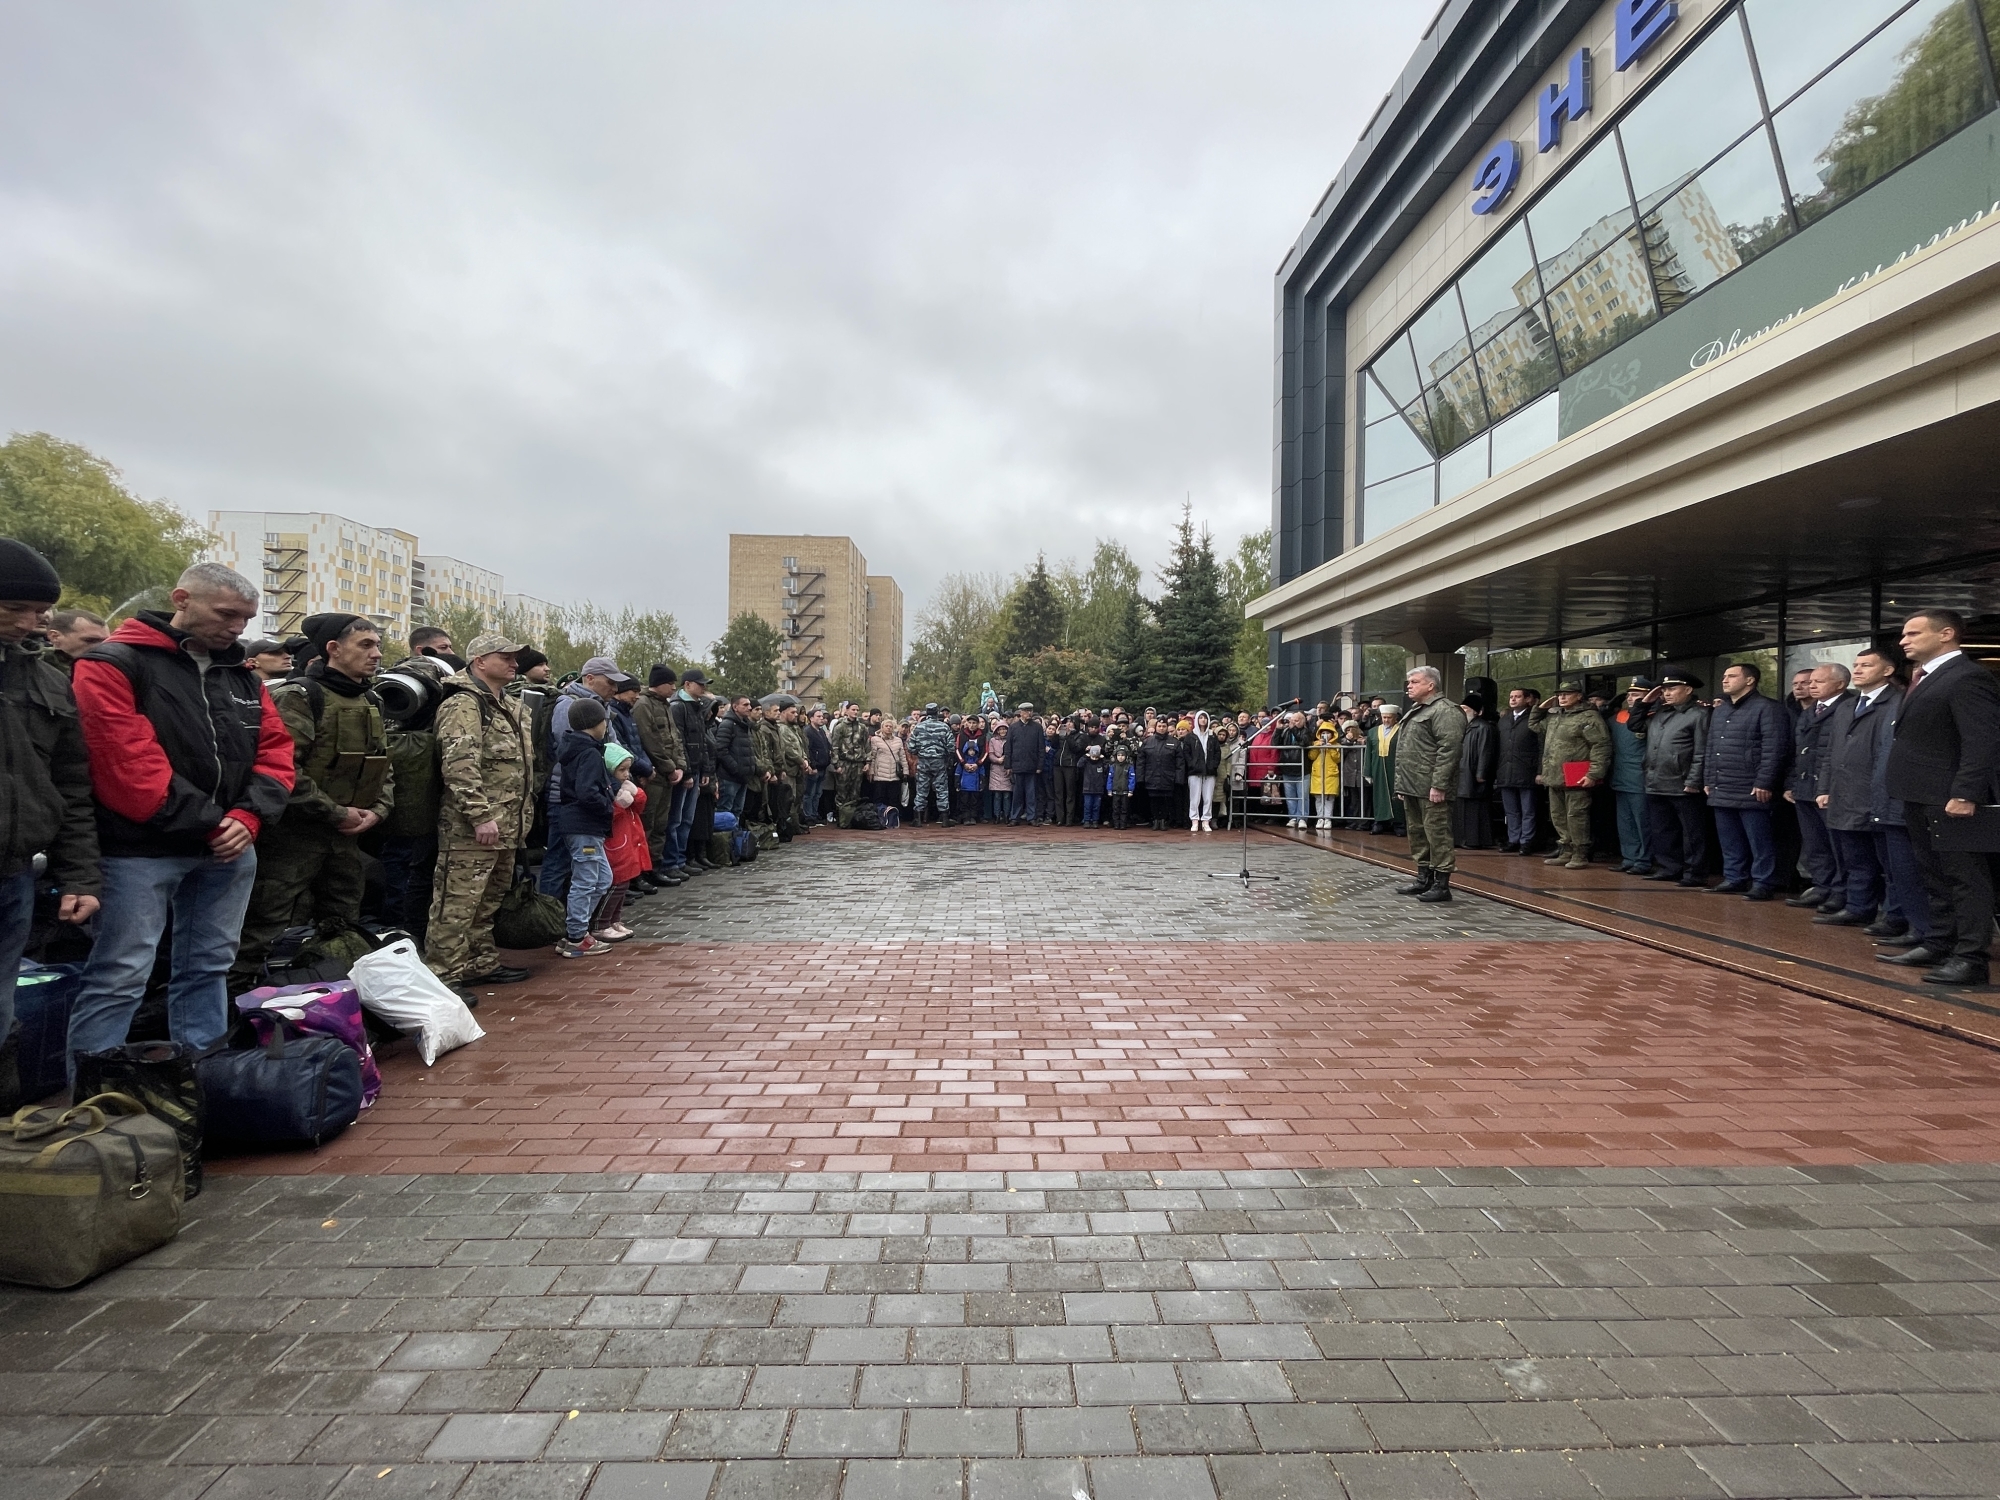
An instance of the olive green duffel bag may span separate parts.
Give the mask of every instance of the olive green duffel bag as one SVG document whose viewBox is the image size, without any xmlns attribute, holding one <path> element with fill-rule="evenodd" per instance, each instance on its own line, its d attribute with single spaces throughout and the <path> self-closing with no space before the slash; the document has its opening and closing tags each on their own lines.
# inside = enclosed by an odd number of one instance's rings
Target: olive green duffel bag
<svg viewBox="0 0 2000 1500">
<path fill-rule="evenodd" d="M 181 1155 L 176 1133 L 128 1095 L 104 1092 L 66 1110 L 27 1108 L 0 1122 L 0 1279 L 48 1288 L 71 1288 L 175 1238 L 182 1210 Z"/>
</svg>

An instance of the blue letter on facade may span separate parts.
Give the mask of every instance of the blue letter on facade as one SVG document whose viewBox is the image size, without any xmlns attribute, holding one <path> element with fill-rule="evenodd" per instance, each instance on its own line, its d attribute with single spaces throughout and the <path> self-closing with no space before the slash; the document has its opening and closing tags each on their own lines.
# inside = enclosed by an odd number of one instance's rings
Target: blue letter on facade
<svg viewBox="0 0 2000 1500">
<path fill-rule="evenodd" d="M 1617 70 L 1622 71 L 1641 58 L 1678 18 L 1677 0 L 1618 0 L 1615 21 L 1615 58 Z"/>
<path fill-rule="evenodd" d="M 1522 154 L 1518 144 L 1510 139 L 1499 143 L 1482 162 L 1475 176 L 1473 187 L 1476 197 L 1470 207 L 1476 216 L 1491 213 L 1505 200 L 1517 183 L 1522 168 Z"/>
<path fill-rule="evenodd" d="M 1588 113 L 1591 107 L 1591 55 L 1588 48 L 1583 48 L 1572 58 L 1567 82 L 1561 86 L 1550 84 L 1538 101 L 1538 150 L 1546 153 L 1560 143 L 1563 122 L 1575 122 Z"/>
</svg>

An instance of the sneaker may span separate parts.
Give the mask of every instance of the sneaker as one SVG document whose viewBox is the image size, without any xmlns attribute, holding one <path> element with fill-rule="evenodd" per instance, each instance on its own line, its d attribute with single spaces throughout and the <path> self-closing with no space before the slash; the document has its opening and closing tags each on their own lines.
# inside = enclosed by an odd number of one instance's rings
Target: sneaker
<svg viewBox="0 0 2000 1500">
<path fill-rule="evenodd" d="M 587 934 L 582 939 L 572 941 L 566 938 L 557 944 L 558 956 L 565 958 L 600 956 L 610 951 L 610 945 L 602 940 L 592 935 Z"/>
<path fill-rule="evenodd" d="M 604 942 L 611 943 L 622 942 L 634 936 L 633 930 L 620 923 L 593 932 L 592 936 Z"/>
</svg>

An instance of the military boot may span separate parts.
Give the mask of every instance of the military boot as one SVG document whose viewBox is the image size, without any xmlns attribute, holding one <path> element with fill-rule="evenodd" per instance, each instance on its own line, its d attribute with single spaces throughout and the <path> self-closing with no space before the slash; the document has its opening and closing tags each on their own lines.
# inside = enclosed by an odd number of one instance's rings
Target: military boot
<svg viewBox="0 0 2000 1500">
<path fill-rule="evenodd" d="M 1450 872 L 1439 872 L 1435 876 L 1430 888 L 1417 897 L 1420 903 L 1447 903 L 1453 900 L 1450 885 L 1452 876 Z"/>
<path fill-rule="evenodd" d="M 1571 846 L 1566 843 L 1559 843 L 1552 855 L 1544 859 L 1543 864 L 1553 866 L 1568 865 L 1574 855 Z"/>
<path fill-rule="evenodd" d="M 1438 877 L 1432 867 L 1427 865 L 1419 865 L 1414 879 L 1408 884 L 1394 888 L 1393 893 L 1402 896 L 1420 896 L 1429 891 Z"/>
<path fill-rule="evenodd" d="M 1578 845 L 1572 849 L 1570 858 L 1563 867 L 1567 869 L 1581 869 L 1588 868 L 1590 864 L 1590 845 Z"/>
</svg>

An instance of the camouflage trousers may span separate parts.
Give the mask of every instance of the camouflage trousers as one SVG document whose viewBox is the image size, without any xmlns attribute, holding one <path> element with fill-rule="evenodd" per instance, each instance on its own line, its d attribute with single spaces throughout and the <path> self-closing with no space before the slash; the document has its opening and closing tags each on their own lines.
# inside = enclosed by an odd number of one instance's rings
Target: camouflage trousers
<svg viewBox="0 0 2000 1500">
<path fill-rule="evenodd" d="M 1451 801 L 1433 802 L 1425 795 L 1419 796 L 1402 795 L 1412 856 L 1418 864 L 1442 873 L 1455 873 L 1455 848 L 1451 828 Z"/>
<path fill-rule="evenodd" d="M 835 795 L 836 809 L 845 824 L 846 814 L 862 800 L 866 777 L 866 763 L 849 764 L 835 767 Z"/>
<path fill-rule="evenodd" d="M 912 814 L 915 819 L 924 821 L 934 804 L 936 821 L 944 821 L 950 817 L 950 795 L 953 778 L 951 765 L 942 763 L 932 767 L 919 762 L 916 772 Z"/>
<path fill-rule="evenodd" d="M 300 817 L 283 819 L 267 827 L 257 839 L 257 870 L 237 954 L 229 976 L 229 993 L 234 996 L 260 984 L 263 965 L 273 940 L 288 927 L 308 923 L 358 920 L 365 887 L 364 858 L 355 838 L 339 834 L 331 826 Z"/>
<path fill-rule="evenodd" d="M 517 853 L 515 848 L 449 845 L 440 848 L 425 953 L 426 964 L 446 983 L 460 983 L 486 975 L 500 965 L 492 928 L 499 905 L 511 884 Z"/>
</svg>

